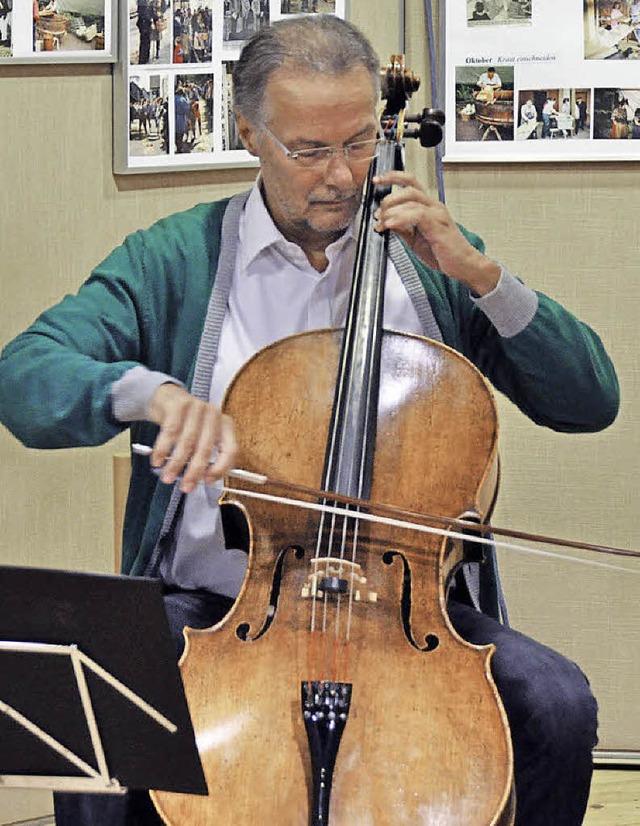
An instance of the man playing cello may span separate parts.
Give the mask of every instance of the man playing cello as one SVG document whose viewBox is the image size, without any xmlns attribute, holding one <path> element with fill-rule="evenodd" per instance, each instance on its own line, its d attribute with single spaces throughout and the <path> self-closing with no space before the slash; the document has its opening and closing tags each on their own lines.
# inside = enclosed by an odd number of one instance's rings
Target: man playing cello
<svg viewBox="0 0 640 826">
<path fill-rule="evenodd" d="M 160 482 L 142 457 L 134 457 L 133 486 L 125 524 L 123 569 L 127 574 L 159 576 L 165 585 L 167 611 L 178 649 L 182 647 L 182 627 L 209 628 L 227 613 L 243 581 L 247 559 L 243 550 L 226 547 L 216 497 L 206 490 L 234 465 L 236 450 L 233 422 L 221 414 L 220 401 L 233 375 L 256 351 L 281 338 L 305 330 L 344 325 L 361 192 L 376 145 L 379 63 L 368 42 L 352 24 L 324 15 L 284 21 L 261 31 L 246 45 L 234 73 L 234 104 L 243 145 L 260 160 L 260 176 L 248 193 L 171 216 L 129 237 L 97 267 L 75 297 L 64 298 L 5 348 L 0 363 L 0 418 L 27 446 L 45 448 L 100 444 L 129 427 L 133 441 L 154 446 L 150 463 L 160 470 Z M 409 172 L 391 172 L 379 182 L 394 185 L 377 215 L 377 230 L 389 230 L 401 240 L 388 262 L 384 327 L 435 338 L 463 353 L 534 422 L 560 431 L 581 432 L 601 430 L 615 419 L 619 400 L 615 371 L 597 335 L 554 301 L 530 289 L 485 254 L 481 239 L 461 229 Z M 596 737 L 596 703 L 577 665 L 503 624 L 496 608 L 493 617 L 479 611 L 478 595 L 460 583 L 450 598 L 449 617 L 461 636 L 476 644 L 496 643 L 491 668 L 511 726 L 519 826 L 578 826 L 586 809 Z M 159 821 L 146 795 L 132 792 L 123 798 L 57 795 L 56 815 L 58 826 L 155 824 Z"/>
</svg>

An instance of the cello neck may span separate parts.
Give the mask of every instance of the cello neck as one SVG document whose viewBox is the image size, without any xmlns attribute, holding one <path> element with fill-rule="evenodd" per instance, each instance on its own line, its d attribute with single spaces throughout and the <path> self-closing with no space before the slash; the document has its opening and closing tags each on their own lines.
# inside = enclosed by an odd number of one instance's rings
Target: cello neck
<svg viewBox="0 0 640 826">
<path fill-rule="evenodd" d="M 323 489 L 344 495 L 367 499 L 370 493 L 377 418 L 382 331 L 388 247 L 388 233 L 380 234 L 375 231 L 373 217 L 386 191 L 373 185 L 373 176 L 398 167 L 399 146 L 386 140 L 381 140 L 370 170 L 365 190 L 355 263 L 326 453 Z"/>
</svg>

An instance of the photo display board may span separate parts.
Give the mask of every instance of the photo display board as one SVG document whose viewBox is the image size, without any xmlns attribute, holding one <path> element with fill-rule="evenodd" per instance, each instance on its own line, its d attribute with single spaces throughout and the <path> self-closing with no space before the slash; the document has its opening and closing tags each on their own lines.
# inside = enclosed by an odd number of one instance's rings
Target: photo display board
<svg viewBox="0 0 640 826">
<path fill-rule="evenodd" d="M 44 63 L 116 62 L 116 46 L 115 39 L 116 25 L 115 0 L 0 0 L 0 65 L 14 63 Z"/>
<path fill-rule="evenodd" d="M 446 71 L 445 88 L 447 113 L 445 162 L 517 161 L 640 160 L 640 0 L 446 0 Z"/>
<path fill-rule="evenodd" d="M 151 172 L 205 168 L 254 166 L 258 163 L 242 146 L 238 136 L 233 111 L 232 71 L 244 42 L 262 27 L 288 16 L 327 13 L 345 17 L 345 0 L 122 0 L 120 18 L 121 58 L 114 77 L 114 171 L 118 173 Z"/>
</svg>

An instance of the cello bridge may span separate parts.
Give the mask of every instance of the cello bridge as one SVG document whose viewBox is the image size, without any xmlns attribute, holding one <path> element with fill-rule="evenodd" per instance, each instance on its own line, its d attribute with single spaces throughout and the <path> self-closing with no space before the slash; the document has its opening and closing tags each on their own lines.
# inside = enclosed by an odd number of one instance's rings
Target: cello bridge
<svg viewBox="0 0 640 826">
<path fill-rule="evenodd" d="M 375 603 L 378 597 L 377 592 L 369 590 L 366 586 L 367 580 L 359 564 L 330 557 L 322 557 L 311 560 L 311 571 L 301 591 L 302 598 L 307 599 L 315 598 L 322 599 L 326 596 L 347 596 L 356 601 Z"/>
</svg>

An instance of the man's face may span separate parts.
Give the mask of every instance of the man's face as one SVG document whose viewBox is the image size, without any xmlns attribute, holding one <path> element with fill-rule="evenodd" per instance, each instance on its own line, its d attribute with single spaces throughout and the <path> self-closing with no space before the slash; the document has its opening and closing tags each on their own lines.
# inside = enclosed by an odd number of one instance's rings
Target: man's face
<svg viewBox="0 0 640 826">
<path fill-rule="evenodd" d="M 301 167 L 295 160 L 289 159 L 270 135 L 257 126 L 238 115 L 240 134 L 247 149 L 260 158 L 263 189 L 268 209 L 274 221 L 284 236 L 302 246 L 325 246 L 341 234 L 359 209 L 362 187 L 367 175 L 369 161 L 348 162 L 341 152 L 334 154 L 328 162 L 317 167 Z M 325 146 L 339 147 L 352 142 L 376 138 L 377 132 L 373 83 L 369 72 L 362 66 L 338 76 L 302 72 L 297 68 L 283 67 L 272 74 L 267 85 L 265 100 L 265 124 L 283 145 L 292 151 Z"/>
</svg>

